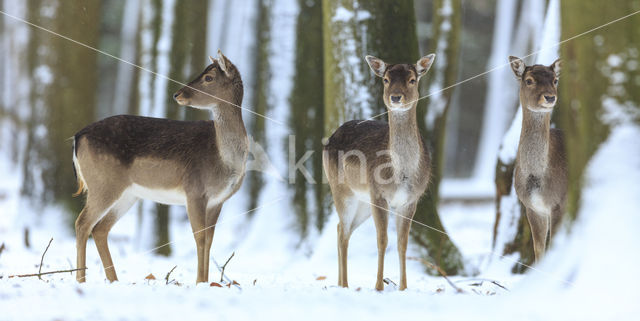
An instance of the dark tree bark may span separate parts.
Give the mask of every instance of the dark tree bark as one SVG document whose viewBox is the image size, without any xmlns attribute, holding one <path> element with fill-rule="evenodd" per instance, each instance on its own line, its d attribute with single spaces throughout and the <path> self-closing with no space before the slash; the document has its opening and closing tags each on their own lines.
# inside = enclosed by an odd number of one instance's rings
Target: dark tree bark
<svg viewBox="0 0 640 321">
<path fill-rule="evenodd" d="M 420 200 L 414 219 L 446 233 L 438 214 L 439 186 L 443 175 L 445 136 L 445 132 L 448 112 L 454 90 L 446 90 L 424 99 L 418 107 L 418 116 L 424 121 L 419 123 L 421 131 L 431 146 L 432 166 L 432 176 L 427 195 Z M 435 0 L 433 7 L 433 18 L 434 34 L 430 52 L 436 52 L 437 56 L 433 66 L 423 82 L 427 84 L 428 91 L 423 91 L 422 96 L 435 92 L 455 83 L 458 71 L 457 66 L 459 55 L 459 45 L 461 26 L 461 5 L 459 1 Z M 425 228 L 418 228 L 414 225 L 411 233 L 415 241 L 426 249 L 426 258 L 438 265 L 447 273 L 451 275 L 459 273 L 463 266 L 461 254 L 446 234 Z M 438 274 L 437 270 L 430 273 Z"/>
<path fill-rule="evenodd" d="M 307 236 L 309 228 L 313 226 L 319 231 L 323 229 L 329 210 L 326 206 L 325 198 L 326 192 L 322 183 L 323 179 L 321 150 L 324 133 L 324 96 L 323 59 L 322 0 L 299 0 L 300 13 L 297 20 L 296 31 L 296 47 L 295 70 L 292 93 L 289 99 L 291 111 L 289 125 L 295 138 L 295 159 L 299 161 L 309 149 L 315 152 L 305 166 L 312 175 L 314 182 L 308 182 L 303 175 L 296 175 L 293 187 L 293 203 L 297 219 L 297 226 L 303 239 Z"/>
<path fill-rule="evenodd" d="M 51 45 L 46 61 L 55 80 L 48 85 L 45 91 L 47 105 L 45 124 L 47 128 L 46 138 L 48 149 L 43 151 L 43 180 L 48 201 L 54 200 L 63 204 L 77 217 L 82 203 L 72 199 L 71 194 L 77 188 L 73 173 L 71 147 L 68 138 L 73 136 L 75 132 L 95 120 L 97 78 L 97 53 L 82 46 L 59 37 L 51 36 L 48 41 Z M 84 0 L 79 1 L 62 1 L 58 3 L 51 26 L 54 31 L 89 46 L 97 47 L 99 38 L 100 3 L 96 1 Z"/>
<path fill-rule="evenodd" d="M 266 115 L 271 106 L 269 101 L 271 70 L 269 62 L 270 52 L 272 1 L 268 0 L 258 0 L 258 8 L 257 19 L 255 27 L 256 37 L 255 64 L 254 89 L 253 100 L 251 105 L 255 113 L 262 115 Z M 259 206 L 259 199 L 260 193 L 264 185 L 264 179 L 261 172 L 255 171 L 249 171 L 246 175 L 245 182 L 248 192 L 248 205 L 247 210 L 251 210 Z M 267 144 L 265 130 L 266 118 L 254 115 L 248 119 L 248 131 L 256 143 L 260 145 L 266 150 Z M 251 216 L 255 213 L 252 211 L 247 215 Z"/>
</svg>

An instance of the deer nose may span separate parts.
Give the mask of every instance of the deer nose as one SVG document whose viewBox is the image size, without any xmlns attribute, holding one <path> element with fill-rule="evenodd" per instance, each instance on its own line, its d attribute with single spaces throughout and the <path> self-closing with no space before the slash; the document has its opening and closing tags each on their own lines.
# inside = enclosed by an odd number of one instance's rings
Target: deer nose
<svg viewBox="0 0 640 321">
<path fill-rule="evenodd" d="M 557 96 L 549 96 L 545 95 L 544 97 L 546 101 L 546 102 L 551 103 L 553 103 L 555 101 L 556 97 Z"/>
<path fill-rule="evenodd" d="M 399 103 L 402 97 L 403 96 L 393 96 L 393 95 L 390 97 L 392 102 L 395 103 Z"/>
</svg>

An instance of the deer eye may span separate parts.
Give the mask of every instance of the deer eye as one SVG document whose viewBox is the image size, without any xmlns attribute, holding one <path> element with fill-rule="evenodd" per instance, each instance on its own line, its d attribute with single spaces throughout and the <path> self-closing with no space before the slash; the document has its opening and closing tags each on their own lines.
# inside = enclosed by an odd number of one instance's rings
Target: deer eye
<svg viewBox="0 0 640 321">
<path fill-rule="evenodd" d="M 533 84 L 533 80 L 529 78 L 527 79 L 526 80 L 526 84 L 528 85 L 532 85 Z"/>
<path fill-rule="evenodd" d="M 554 79 L 554 85 L 558 86 L 557 85 L 558 83 L 558 79 Z"/>
<path fill-rule="evenodd" d="M 213 81 L 213 77 L 212 77 L 208 75 L 204 77 L 204 78 L 206 82 L 210 82 Z"/>
<path fill-rule="evenodd" d="M 416 83 L 416 80 L 414 79 L 412 79 L 408 82 L 413 85 L 414 84 Z"/>
<path fill-rule="evenodd" d="M 384 78 L 383 81 L 386 85 L 387 84 L 389 83 L 389 80 L 386 78 Z"/>
</svg>

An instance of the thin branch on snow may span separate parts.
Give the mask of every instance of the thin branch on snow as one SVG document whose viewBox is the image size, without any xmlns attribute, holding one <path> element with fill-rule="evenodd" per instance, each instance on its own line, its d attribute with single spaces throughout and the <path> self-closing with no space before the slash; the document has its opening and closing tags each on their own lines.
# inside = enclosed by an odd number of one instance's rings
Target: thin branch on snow
<svg viewBox="0 0 640 321">
<path fill-rule="evenodd" d="M 12 275 L 10 275 L 6 278 L 12 278 L 16 277 L 20 278 L 27 277 L 34 277 L 36 276 L 40 278 L 43 275 L 55 274 L 60 273 L 75 272 L 81 270 L 85 270 L 88 268 L 84 267 L 86 268 L 79 268 L 63 270 L 52 271 L 46 272 L 42 272 L 30 274 Z M 0 278 L 2 278 L 1 275 Z"/>
<path fill-rule="evenodd" d="M 169 280 L 171 274 L 177 267 L 177 265 L 175 266 L 169 271 L 165 277 L 166 283 L 168 285 L 170 281 Z"/>
<path fill-rule="evenodd" d="M 53 240 L 53 238 L 51 238 L 49 242 L 42 255 L 40 264 L 38 274 L 39 274 L 38 277 L 40 280 L 42 279 L 41 276 L 42 275 L 41 272 L 43 264 L 44 257 L 46 254 Z"/>
<path fill-rule="evenodd" d="M 424 259 L 415 257 L 407 257 L 407 259 L 417 261 L 419 261 L 437 270 L 450 285 L 454 288 L 457 293 L 465 293 L 462 289 L 458 287 L 450 280 L 445 272 L 438 266 Z"/>
<path fill-rule="evenodd" d="M 223 265 L 221 268 L 221 273 L 220 282 L 223 282 L 224 278 L 224 275 L 225 269 L 227 265 L 234 256 L 235 254 L 235 252 L 234 251 L 231 255 Z"/>
</svg>

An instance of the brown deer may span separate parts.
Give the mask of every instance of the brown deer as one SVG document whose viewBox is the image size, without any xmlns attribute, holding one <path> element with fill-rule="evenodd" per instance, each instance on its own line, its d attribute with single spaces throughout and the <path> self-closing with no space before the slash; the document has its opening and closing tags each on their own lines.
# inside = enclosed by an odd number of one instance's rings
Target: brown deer
<svg viewBox="0 0 640 321">
<path fill-rule="evenodd" d="M 336 208 L 340 221 L 337 227 L 339 275 L 338 286 L 348 287 L 347 274 L 347 253 L 350 236 L 354 230 L 372 214 L 377 232 L 378 266 L 376 289 L 383 290 L 383 271 L 384 259 L 387 243 L 388 210 L 390 206 L 396 215 L 399 260 L 401 273 L 399 289 L 403 290 L 407 288 L 406 271 L 406 253 L 411 221 L 415 213 L 417 201 L 427 188 L 430 178 L 430 167 L 431 163 L 429 150 L 418 130 L 416 111 L 417 100 L 419 96 L 418 83 L 419 79 L 426 74 L 434 61 L 435 55 L 431 54 L 418 60 L 416 64 L 387 64 L 383 60 L 367 55 L 366 60 L 375 74 L 384 80 L 383 100 L 389 112 L 389 122 L 353 120 L 345 123 L 336 130 L 325 145 L 323 153 L 323 166 L 328 179 Z"/>
<path fill-rule="evenodd" d="M 188 215 L 196 242 L 198 259 L 197 282 L 208 282 L 209 257 L 214 231 L 223 203 L 238 190 L 243 180 L 248 152 L 248 140 L 242 118 L 240 106 L 243 98 L 243 84 L 238 69 L 218 50 L 218 59 L 210 58 L 212 63 L 198 76 L 186 86 L 177 91 L 173 97 L 180 105 L 211 110 L 214 116 L 214 121 L 181 121 L 126 115 L 110 117 L 94 123 L 82 129 L 74 136 L 73 161 L 79 185 L 78 194 L 86 192 L 86 203 L 76 222 L 77 268 L 86 268 L 86 245 L 89 235 L 93 236 L 108 279 L 113 282 L 117 277 L 107 243 L 108 233 L 117 220 L 139 199 L 146 199 L 165 204 L 186 205 Z M 85 270 L 78 270 L 77 281 L 85 282 Z"/>
<path fill-rule="evenodd" d="M 557 86 L 561 67 L 561 63 L 559 59 L 549 66 L 539 65 L 528 66 L 519 58 L 510 56 L 510 65 L 520 84 L 519 93 L 523 116 L 522 129 L 516 158 L 514 179 L 516 192 L 519 199 L 526 208 L 526 214 L 531 230 L 533 241 L 535 259 L 537 263 L 544 254 L 548 239 L 552 236 L 564 212 L 567 192 L 567 173 L 563 135 L 561 131 L 550 127 L 551 115 L 557 101 Z"/>
</svg>

